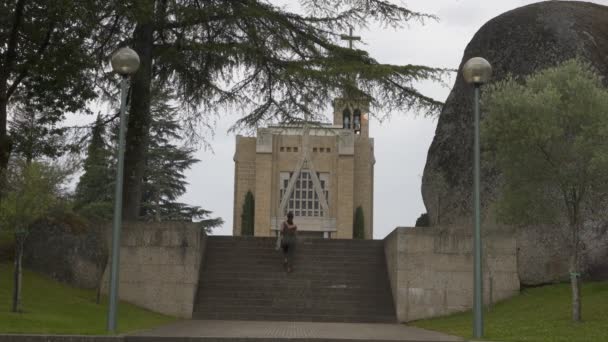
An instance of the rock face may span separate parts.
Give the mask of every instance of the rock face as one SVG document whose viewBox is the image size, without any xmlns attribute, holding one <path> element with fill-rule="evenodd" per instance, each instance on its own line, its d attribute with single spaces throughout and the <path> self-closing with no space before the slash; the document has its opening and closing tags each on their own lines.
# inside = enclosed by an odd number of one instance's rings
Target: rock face
<svg viewBox="0 0 608 342">
<path fill-rule="evenodd" d="M 33 226 L 24 246 L 24 267 L 39 272 L 59 281 L 81 288 L 96 288 L 103 274 L 108 255 L 105 226 L 77 226 L 68 224 L 64 222 L 50 221 L 42 221 Z"/>
<path fill-rule="evenodd" d="M 464 82 L 461 71 L 463 65 L 470 57 L 483 56 L 493 65 L 493 81 L 501 80 L 509 74 L 516 76 L 527 75 L 578 56 L 587 61 L 603 76 L 608 80 L 608 7 L 584 2 L 549 1 L 530 5 L 507 12 L 489 21 L 475 35 L 464 51 L 457 78 L 440 116 L 434 139 L 429 150 L 422 183 L 422 195 L 432 225 L 459 224 L 471 224 L 472 208 L 473 114 L 472 87 Z M 558 232 L 560 228 L 552 227 L 533 227 L 529 229 L 514 230 L 518 240 L 520 279 L 525 286 L 556 281 L 567 277 L 567 266 L 563 251 L 568 242 Z M 608 234 L 605 227 L 592 227 L 584 236 L 586 269 L 594 275 L 605 269 L 608 262 Z M 500 172 L 482 159 L 482 210 L 484 229 L 511 229 L 496 224 L 492 212 L 492 205 L 496 199 Z"/>
</svg>

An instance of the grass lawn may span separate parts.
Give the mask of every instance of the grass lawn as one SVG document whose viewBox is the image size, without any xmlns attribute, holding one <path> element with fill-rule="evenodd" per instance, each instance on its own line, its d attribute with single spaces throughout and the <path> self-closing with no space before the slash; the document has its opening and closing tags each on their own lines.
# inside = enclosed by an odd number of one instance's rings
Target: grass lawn
<svg viewBox="0 0 608 342">
<path fill-rule="evenodd" d="M 490 311 L 484 314 L 485 326 L 485 339 L 490 341 L 581 342 L 608 341 L 608 282 L 584 283 L 582 293 L 583 323 L 576 324 L 571 321 L 571 307 L 570 284 L 562 284 L 533 288 L 523 290 L 519 296 L 494 305 Z M 427 329 L 439 331 L 471 339 L 472 333 L 472 312 L 467 312 L 440 318 L 412 322 L 411 325 Z"/>
<path fill-rule="evenodd" d="M 10 313 L 12 293 L 12 265 L 3 262 L 0 266 L 0 333 L 38 333 L 61 334 L 106 334 L 107 300 L 103 300 L 103 304 L 99 305 L 95 304 L 95 291 L 73 288 L 26 270 L 23 279 L 23 313 Z M 129 332 L 149 328 L 174 321 L 175 318 L 158 314 L 121 301 L 118 312 L 118 327 L 120 332 Z"/>
</svg>

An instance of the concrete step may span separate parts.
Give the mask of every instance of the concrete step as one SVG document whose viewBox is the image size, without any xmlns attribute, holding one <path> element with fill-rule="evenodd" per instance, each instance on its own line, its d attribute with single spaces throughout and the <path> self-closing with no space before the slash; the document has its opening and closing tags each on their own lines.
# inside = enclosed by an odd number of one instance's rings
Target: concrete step
<svg viewBox="0 0 608 342">
<path fill-rule="evenodd" d="M 209 271 L 200 281 L 200 283 L 216 279 L 224 281 L 239 279 L 256 281 L 267 280 L 280 281 L 282 280 L 295 282 L 298 281 L 335 281 L 333 282 L 347 281 L 378 282 L 378 278 L 386 276 L 386 274 L 380 273 L 373 273 L 373 275 L 364 275 L 353 272 L 342 272 L 337 270 L 332 273 L 319 273 L 312 271 L 307 271 L 303 270 L 296 265 L 291 273 L 286 273 L 282 268 L 271 271 L 260 271 L 249 273 L 245 271 L 240 272 L 236 269 L 234 272 L 216 271 Z"/>
<path fill-rule="evenodd" d="M 297 314 L 297 313 L 333 315 L 359 315 L 366 314 L 373 315 L 377 314 L 386 315 L 391 315 L 390 303 L 369 301 L 368 302 L 356 301 L 325 301 L 319 300 L 306 302 L 306 301 L 297 301 L 287 298 L 276 298 L 269 300 L 250 300 L 238 302 L 234 301 L 230 302 L 206 301 L 197 302 L 197 312 L 217 312 L 229 313 L 233 312 L 250 314 L 254 315 L 266 313 L 275 314 Z"/>
<path fill-rule="evenodd" d="M 204 292 L 204 291 L 219 290 L 250 291 L 254 289 L 267 291 L 271 295 L 271 291 L 285 289 L 307 289 L 313 291 L 319 291 L 325 289 L 334 289 L 346 293 L 359 293 L 363 292 L 370 293 L 390 293 L 390 288 L 382 286 L 377 286 L 372 282 L 360 282 L 338 280 L 316 281 L 294 281 L 290 282 L 273 280 L 245 280 L 236 278 L 233 283 L 222 280 L 208 280 L 199 285 L 199 291 Z"/>
<path fill-rule="evenodd" d="M 251 300 L 236 302 L 237 301 L 228 302 L 208 301 L 198 302 L 196 306 L 206 309 L 203 311 L 216 313 L 221 312 L 229 313 L 232 312 L 245 313 L 254 315 L 267 313 L 274 314 L 308 314 L 343 315 L 392 315 L 391 310 L 378 307 L 380 303 L 369 302 L 365 303 L 357 301 L 294 301 L 288 298 L 284 299 L 277 298 L 269 300 Z"/>
<path fill-rule="evenodd" d="M 315 321 L 324 322 L 396 322 L 391 290 L 388 280 L 382 241 L 326 240 L 305 240 L 298 243 L 293 264 L 295 272 L 287 274 L 282 266 L 282 254 L 274 249 L 276 240 L 272 238 L 228 237 L 209 237 L 194 308 L 194 317 L 198 319 L 241 320 Z"/>
<path fill-rule="evenodd" d="M 384 261 L 372 262 L 351 262 L 343 260 L 325 260 L 317 262 L 296 257 L 292 262 L 294 266 L 297 266 L 301 269 L 308 269 L 316 271 L 331 270 L 331 272 L 343 270 L 348 270 L 353 271 L 364 269 L 379 269 L 385 265 Z M 249 260 L 233 260 L 217 258 L 208 258 L 205 268 L 211 270 L 227 270 L 246 269 L 250 267 L 259 267 L 260 270 L 267 269 L 271 270 L 278 266 L 282 266 L 283 262 L 283 258 L 275 258 L 271 260 L 266 260 L 249 257 Z"/>
<path fill-rule="evenodd" d="M 384 258 L 384 253 L 373 252 L 356 252 L 354 251 L 346 252 L 339 251 L 330 253 L 326 253 L 319 251 L 304 250 L 304 248 L 297 248 L 295 250 L 297 254 L 309 258 L 353 258 L 367 259 L 368 258 L 373 259 L 380 258 Z M 208 249 L 207 252 L 209 256 L 214 255 L 225 257 L 232 257 L 237 258 L 248 255 L 264 257 L 279 257 L 283 255 L 282 251 L 270 250 L 245 250 L 235 251 L 236 248 L 226 248 L 224 249 Z"/>
<path fill-rule="evenodd" d="M 314 314 L 316 315 L 298 313 L 294 314 L 266 313 L 253 315 L 235 312 L 228 313 L 218 312 L 193 312 L 193 319 L 202 320 L 233 320 L 256 321 L 279 321 L 302 322 L 337 322 L 360 323 L 396 323 L 395 315 L 379 315 L 375 316 L 369 315 L 330 315 Z"/>
<path fill-rule="evenodd" d="M 200 296 L 197 300 L 197 304 L 206 303 L 225 304 L 229 305 L 263 303 L 303 303 L 308 306 L 311 303 L 324 303 L 331 302 L 337 304 L 345 304 L 364 307 L 381 307 L 383 311 L 392 303 L 392 299 L 388 296 L 384 296 L 374 295 L 373 293 L 361 294 L 328 295 L 328 294 L 317 295 L 308 291 L 296 292 L 298 291 L 290 291 L 289 293 L 283 292 L 276 292 L 273 294 L 264 295 L 259 292 L 246 298 L 246 292 L 235 292 L 229 297 L 223 297 L 208 295 Z"/>
</svg>

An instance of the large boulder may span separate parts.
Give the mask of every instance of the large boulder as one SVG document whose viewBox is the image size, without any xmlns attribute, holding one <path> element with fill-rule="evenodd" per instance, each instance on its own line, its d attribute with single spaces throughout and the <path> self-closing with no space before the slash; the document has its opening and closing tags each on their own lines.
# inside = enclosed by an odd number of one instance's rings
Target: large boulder
<svg viewBox="0 0 608 342">
<path fill-rule="evenodd" d="M 469 58 L 479 56 L 486 58 L 493 66 L 493 81 L 504 79 L 508 74 L 523 76 L 548 67 L 552 67 L 568 59 L 579 57 L 587 61 L 604 77 L 608 76 L 608 7 L 584 2 L 548 1 L 525 6 L 505 13 L 484 24 L 466 47 L 453 88 L 440 115 L 434 139 L 429 150 L 422 182 L 422 195 L 432 225 L 442 224 L 467 225 L 472 223 L 472 205 L 473 117 L 472 86 L 465 83 L 462 74 L 462 67 Z M 567 277 L 567 259 L 564 255 L 568 240 L 561 234 L 564 228 L 547 226 L 519 228 L 501 226 L 496 222 L 493 208 L 499 187 L 500 171 L 482 159 L 482 204 L 483 230 L 512 229 L 518 240 L 520 277 L 523 285 L 534 285 L 562 280 Z M 605 271 L 608 264 L 608 236 L 605 225 L 595 225 L 586 231 L 583 238 L 585 249 L 585 268 L 590 276 L 596 276 Z"/>
<path fill-rule="evenodd" d="M 29 269 L 46 275 L 56 280 L 81 288 L 97 288 L 102 276 L 108 259 L 107 226 L 102 224 L 97 225 L 84 223 L 75 217 L 63 216 L 42 220 L 34 224 L 31 228 L 24 247 L 24 266 Z"/>
</svg>

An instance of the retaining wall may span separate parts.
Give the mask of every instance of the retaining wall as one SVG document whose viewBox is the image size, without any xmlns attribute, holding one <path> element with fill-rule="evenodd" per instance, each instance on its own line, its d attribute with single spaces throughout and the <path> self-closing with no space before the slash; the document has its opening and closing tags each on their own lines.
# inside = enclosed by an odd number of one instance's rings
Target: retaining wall
<svg viewBox="0 0 608 342">
<path fill-rule="evenodd" d="M 200 267 L 206 243 L 206 236 L 195 223 L 169 222 L 142 222 L 125 224 L 121 238 L 120 268 L 119 281 L 119 298 L 142 307 L 165 314 L 185 318 L 192 318 L 193 305 L 198 283 Z M 103 293 L 108 293 L 110 261 L 104 275 L 102 289 Z"/>
<path fill-rule="evenodd" d="M 385 251 L 390 282 L 398 321 L 405 322 L 444 315 L 473 308 L 473 256 L 472 251 L 473 241 L 472 236 L 463 229 L 453 228 L 425 227 L 411 228 L 399 227 L 385 238 Z M 484 303 L 491 303 L 511 297 L 519 292 L 519 280 L 517 266 L 516 239 L 505 235 L 492 235 L 483 237 L 483 257 Z"/>
</svg>

